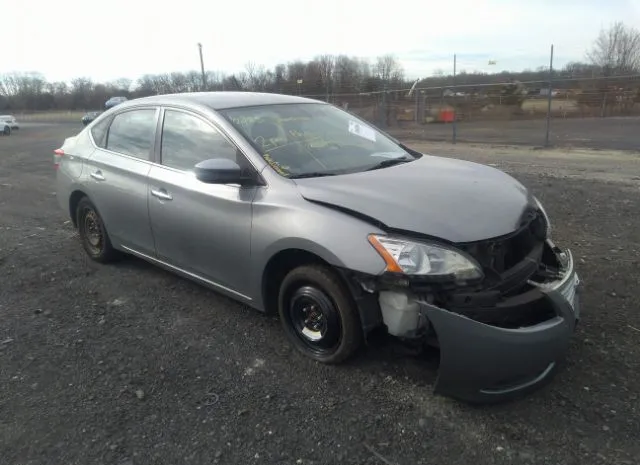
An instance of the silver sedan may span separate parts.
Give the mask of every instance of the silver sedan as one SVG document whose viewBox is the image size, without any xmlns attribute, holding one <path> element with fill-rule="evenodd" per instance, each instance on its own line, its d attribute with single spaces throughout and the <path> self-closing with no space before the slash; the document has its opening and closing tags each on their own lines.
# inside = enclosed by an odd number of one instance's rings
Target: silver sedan
<svg viewBox="0 0 640 465">
<path fill-rule="evenodd" d="M 54 154 L 59 204 L 77 227 L 84 250 L 95 261 L 107 263 L 129 253 L 191 279 L 261 311 L 278 313 L 288 339 L 301 353 L 323 363 L 339 363 L 350 357 L 376 332 L 383 332 L 413 346 L 441 352 L 436 392 L 475 402 L 490 402 L 518 395 L 540 386 L 555 370 L 557 361 L 564 355 L 579 317 L 579 281 L 570 252 L 553 244 L 549 219 L 540 202 L 519 182 L 493 167 L 419 153 L 349 113 L 325 103 L 293 96 L 253 93 L 217 92 L 157 96 L 124 102 L 100 115 L 77 135 L 64 141 Z"/>
</svg>

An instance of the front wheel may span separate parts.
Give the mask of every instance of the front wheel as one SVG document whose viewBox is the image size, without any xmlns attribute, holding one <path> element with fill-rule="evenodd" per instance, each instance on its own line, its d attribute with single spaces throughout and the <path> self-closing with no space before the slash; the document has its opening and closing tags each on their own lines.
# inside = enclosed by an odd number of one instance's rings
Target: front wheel
<svg viewBox="0 0 640 465">
<path fill-rule="evenodd" d="M 11 128 L 9 126 L 5 126 L 3 130 L 3 133 L 5 136 L 9 136 L 11 133 Z"/>
<path fill-rule="evenodd" d="M 314 265 L 305 265 L 292 270 L 284 279 L 281 285 L 279 295 L 279 315 L 284 329 L 289 339 L 300 352 L 311 358 L 324 363 L 335 364 L 345 361 L 355 353 L 362 344 L 363 336 L 357 309 L 348 291 L 335 273 L 329 267 Z"/>
</svg>

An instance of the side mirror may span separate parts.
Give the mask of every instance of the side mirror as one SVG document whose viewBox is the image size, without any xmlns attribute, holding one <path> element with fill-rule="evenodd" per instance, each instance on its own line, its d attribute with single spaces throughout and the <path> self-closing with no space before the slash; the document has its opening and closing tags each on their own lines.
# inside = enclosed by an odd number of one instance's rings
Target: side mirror
<svg viewBox="0 0 640 465">
<path fill-rule="evenodd" d="M 239 165 L 234 161 L 224 158 L 215 158 L 202 161 L 196 165 L 194 171 L 197 179 L 204 183 L 215 184 L 243 184 L 248 180 L 242 176 L 242 171 Z"/>
</svg>

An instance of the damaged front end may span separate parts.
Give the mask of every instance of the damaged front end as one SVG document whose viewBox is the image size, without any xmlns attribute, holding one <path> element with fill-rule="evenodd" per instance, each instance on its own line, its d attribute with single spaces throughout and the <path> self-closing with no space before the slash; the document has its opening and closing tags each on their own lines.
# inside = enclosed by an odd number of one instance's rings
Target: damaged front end
<svg viewBox="0 0 640 465">
<path fill-rule="evenodd" d="M 376 277 L 354 277 L 362 291 L 358 299 L 365 331 L 382 322 L 389 334 L 404 340 L 434 345 L 440 349 L 440 364 L 435 392 L 470 402 L 488 402 L 501 400 L 536 387 L 551 374 L 566 351 L 580 312 L 577 292 L 579 280 L 570 251 L 559 250 L 547 236 L 543 220 L 535 217 L 513 236 L 498 240 L 459 245 L 459 249 L 473 258 L 482 268 L 484 275 L 482 281 L 452 282 L 439 282 L 422 277 L 388 272 Z"/>
</svg>

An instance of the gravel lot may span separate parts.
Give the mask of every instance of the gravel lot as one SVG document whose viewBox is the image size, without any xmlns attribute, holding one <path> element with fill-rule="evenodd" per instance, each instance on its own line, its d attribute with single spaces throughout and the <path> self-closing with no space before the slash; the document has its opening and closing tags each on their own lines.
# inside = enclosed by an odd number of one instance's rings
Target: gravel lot
<svg viewBox="0 0 640 465">
<path fill-rule="evenodd" d="M 132 258 L 114 266 L 101 266 L 86 259 L 70 223 L 55 201 L 52 153 L 79 125 L 42 125 L 24 128 L 0 143 L 0 464 L 21 464 L 346 464 L 637 464 L 640 459 L 640 320 L 638 309 L 640 230 L 640 158 L 633 154 L 579 151 L 568 152 L 499 147 L 414 143 L 417 149 L 494 164 L 516 176 L 540 196 L 553 220 L 556 242 L 573 248 L 584 284 L 583 316 L 564 368 L 547 387 L 519 401 L 491 407 L 471 407 L 430 393 L 435 377 L 433 359 L 408 356 L 391 345 L 368 348 L 346 366 L 328 367 L 309 361 L 290 349 L 276 319 L 261 315 L 201 287 Z"/>
</svg>

